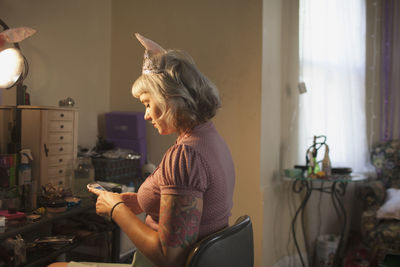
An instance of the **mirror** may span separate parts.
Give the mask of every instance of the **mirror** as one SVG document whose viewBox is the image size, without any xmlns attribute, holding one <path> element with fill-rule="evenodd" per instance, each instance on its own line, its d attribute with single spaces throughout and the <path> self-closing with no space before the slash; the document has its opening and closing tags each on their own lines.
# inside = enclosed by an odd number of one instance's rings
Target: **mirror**
<svg viewBox="0 0 400 267">
<path fill-rule="evenodd" d="M 0 106 L 0 154 L 7 154 L 13 152 L 13 133 L 13 129 L 15 125 L 16 115 L 16 110 L 15 106 L 6 106 L 2 105 L 4 106 Z"/>
</svg>

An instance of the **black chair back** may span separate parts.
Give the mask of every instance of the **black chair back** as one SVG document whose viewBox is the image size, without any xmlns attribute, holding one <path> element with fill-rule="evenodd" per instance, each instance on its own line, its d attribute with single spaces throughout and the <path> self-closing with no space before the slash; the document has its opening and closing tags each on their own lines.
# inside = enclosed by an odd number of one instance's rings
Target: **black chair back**
<svg viewBox="0 0 400 267">
<path fill-rule="evenodd" d="M 252 223 L 248 215 L 245 215 L 238 218 L 235 224 L 226 228 L 207 237 L 196 243 L 191 250 L 187 259 L 185 267 L 221 267 L 225 266 L 234 267 L 254 267 L 254 255 L 253 234 Z"/>
</svg>

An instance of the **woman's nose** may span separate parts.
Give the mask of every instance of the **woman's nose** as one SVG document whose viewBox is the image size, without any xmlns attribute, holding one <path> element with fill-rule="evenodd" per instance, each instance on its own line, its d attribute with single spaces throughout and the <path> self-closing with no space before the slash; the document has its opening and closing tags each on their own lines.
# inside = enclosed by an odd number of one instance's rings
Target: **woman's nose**
<svg viewBox="0 0 400 267">
<path fill-rule="evenodd" d="M 144 119 L 147 120 L 151 120 L 151 115 L 150 117 L 149 113 L 147 109 L 144 115 Z"/>
</svg>

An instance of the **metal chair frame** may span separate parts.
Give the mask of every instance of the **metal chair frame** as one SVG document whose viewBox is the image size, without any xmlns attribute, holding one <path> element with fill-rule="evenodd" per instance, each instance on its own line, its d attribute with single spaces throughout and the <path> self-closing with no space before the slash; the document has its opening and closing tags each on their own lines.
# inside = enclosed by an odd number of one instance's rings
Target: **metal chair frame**
<svg viewBox="0 0 400 267">
<path fill-rule="evenodd" d="M 254 266 L 254 255 L 253 232 L 251 218 L 247 215 L 243 215 L 236 220 L 235 224 L 228 227 L 208 236 L 194 244 L 194 245 L 190 251 L 186 261 L 185 267 L 211 267 L 215 266 L 246 267 L 250 267 Z"/>
</svg>

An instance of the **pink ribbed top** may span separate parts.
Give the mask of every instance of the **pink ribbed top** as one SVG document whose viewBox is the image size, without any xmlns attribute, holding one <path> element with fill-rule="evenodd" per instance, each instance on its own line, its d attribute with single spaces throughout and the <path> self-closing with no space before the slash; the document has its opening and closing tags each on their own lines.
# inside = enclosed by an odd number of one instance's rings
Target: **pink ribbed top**
<svg viewBox="0 0 400 267">
<path fill-rule="evenodd" d="M 142 209 L 148 214 L 146 218 L 146 224 L 157 231 L 158 225 L 160 202 L 160 197 L 162 194 L 185 195 L 191 195 L 203 199 L 203 210 L 199 233 L 199 239 L 219 230 L 228 225 L 228 219 L 231 214 L 231 209 L 233 205 L 233 194 L 235 179 L 235 174 L 234 167 L 230 152 L 226 144 L 215 128 L 213 122 L 208 122 L 198 126 L 189 134 L 181 135 L 173 146 L 168 149 L 161 162 L 153 174 L 148 177 L 138 190 L 138 202 Z"/>
</svg>

